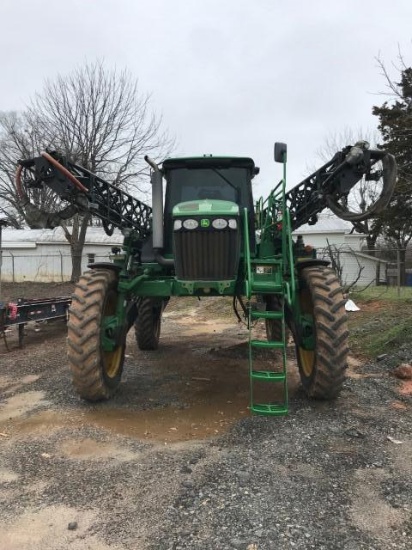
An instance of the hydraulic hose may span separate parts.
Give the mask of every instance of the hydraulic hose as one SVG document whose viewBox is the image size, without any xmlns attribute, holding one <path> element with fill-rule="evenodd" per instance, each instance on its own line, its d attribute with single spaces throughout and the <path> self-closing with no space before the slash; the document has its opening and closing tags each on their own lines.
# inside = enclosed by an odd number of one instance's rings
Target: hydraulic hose
<svg viewBox="0 0 412 550">
<path fill-rule="evenodd" d="M 59 162 L 48 153 L 43 151 L 41 154 L 45 159 L 70 180 L 77 189 L 85 193 L 88 193 L 88 189 L 84 186 L 81 183 L 76 177 Z M 22 200 L 27 197 L 26 193 L 23 190 L 22 181 L 22 177 L 23 165 L 20 164 L 17 169 L 15 179 L 17 193 Z"/>
<path fill-rule="evenodd" d="M 382 156 L 383 174 L 383 187 L 379 198 L 364 212 L 357 213 L 345 209 L 338 204 L 333 196 L 334 195 L 326 195 L 325 198 L 327 205 L 333 213 L 342 219 L 353 222 L 362 221 L 381 211 L 388 205 L 392 196 L 396 182 L 397 169 L 395 159 L 393 155 L 387 153 Z M 350 163 L 350 158 L 346 161 Z"/>
<path fill-rule="evenodd" d="M 84 186 L 81 183 L 77 178 L 58 161 L 47 152 L 42 152 L 41 155 L 72 182 L 75 187 L 79 190 L 85 193 L 88 193 L 88 189 Z"/>
<path fill-rule="evenodd" d="M 40 209 L 30 202 L 30 200 L 22 185 L 22 176 L 24 165 L 19 164 L 16 171 L 15 184 L 17 193 L 26 211 L 27 218 L 32 228 L 53 228 L 58 226 L 62 220 L 68 219 L 74 216 L 78 211 L 77 207 L 70 205 L 59 212 L 45 212 Z M 69 179 L 78 190 L 88 194 L 88 189 L 72 174 L 59 162 L 46 152 L 40 154 L 52 165 Z"/>
</svg>

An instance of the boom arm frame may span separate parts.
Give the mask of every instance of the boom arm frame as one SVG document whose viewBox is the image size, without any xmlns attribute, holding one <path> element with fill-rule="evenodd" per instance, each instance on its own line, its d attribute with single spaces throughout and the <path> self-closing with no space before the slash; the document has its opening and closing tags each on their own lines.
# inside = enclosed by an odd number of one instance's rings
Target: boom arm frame
<svg viewBox="0 0 412 550">
<path fill-rule="evenodd" d="M 285 194 L 286 207 L 290 212 L 292 231 L 307 223 L 311 225 L 317 223 L 317 215 L 328 206 L 338 217 L 354 222 L 364 220 L 380 210 L 387 205 L 392 195 L 396 180 L 396 164 L 393 156 L 381 150 L 368 150 L 366 142 L 360 142 L 354 146 L 348 146 L 336 153 L 332 159 Z M 338 201 L 348 196 L 350 191 L 364 175 L 366 180 L 375 181 L 383 177 L 383 188 L 380 196 L 376 202 L 364 212 L 360 213 L 350 212 L 347 208 L 343 208 Z M 380 160 L 384 169 L 373 172 L 373 168 Z"/>
<path fill-rule="evenodd" d="M 44 213 L 43 226 L 52 228 L 60 224 L 62 220 L 72 217 L 76 212 L 83 213 L 90 213 L 102 220 L 103 228 L 108 235 L 112 234 L 115 228 L 133 231 L 139 240 L 145 239 L 151 232 L 152 208 L 114 185 L 109 183 L 86 169 L 69 161 L 59 154 L 46 152 L 35 158 L 27 160 L 20 160 L 16 178 L 16 185 L 19 196 L 26 204 L 30 202 L 27 192 L 32 188 L 47 186 L 63 200 L 68 202 L 68 206 L 59 212 L 49 213 Z"/>
<path fill-rule="evenodd" d="M 53 228 L 78 212 L 91 214 L 100 218 L 107 234 L 111 235 L 116 227 L 124 231 L 133 231 L 140 242 L 145 239 L 152 233 L 152 208 L 119 188 L 55 152 L 44 152 L 38 157 L 27 160 L 20 160 L 16 178 L 16 185 L 18 193 L 28 209 L 36 209 L 35 215 L 42 218 L 39 226 Z M 285 207 L 290 212 L 291 230 L 295 230 L 306 223 L 312 224 L 316 223 L 318 214 L 327 207 L 340 217 L 355 223 L 370 217 L 387 205 L 392 195 L 396 179 L 396 164 L 393 156 L 381 150 L 369 150 L 367 142 L 359 142 L 353 146 L 347 146 L 335 154 L 332 159 L 289 191 L 284 195 Z M 374 182 L 383 177 L 383 188 L 380 196 L 376 202 L 364 212 L 358 213 L 351 212 L 339 202 L 347 197 L 351 189 L 363 177 Z M 48 213 L 43 212 L 31 205 L 28 193 L 31 188 L 41 188 L 44 184 L 69 205 L 58 212 Z M 372 171 L 380 160 L 384 169 Z M 272 214 L 266 209 L 261 214 L 265 217 Z"/>
</svg>

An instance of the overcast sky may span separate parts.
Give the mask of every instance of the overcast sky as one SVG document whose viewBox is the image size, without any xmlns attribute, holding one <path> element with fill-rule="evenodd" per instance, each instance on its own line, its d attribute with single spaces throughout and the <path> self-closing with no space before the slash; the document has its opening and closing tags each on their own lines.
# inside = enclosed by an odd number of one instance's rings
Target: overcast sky
<svg viewBox="0 0 412 550">
<path fill-rule="evenodd" d="M 41 90 L 44 79 L 68 72 L 85 61 L 104 59 L 109 66 L 126 67 L 138 78 L 142 92 L 152 92 L 152 108 L 163 115 L 165 125 L 177 139 L 176 154 L 229 154 L 251 156 L 261 168 L 256 194 L 267 194 L 280 177 L 281 168 L 273 162 L 273 141 L 284 141 L 288 143 L 289 184 L 297 184 L 307 173 L 308 167 L 321 164 L 315 153 L 329 134 L 342 132 L 345 127 L 371 129 L 377 126 L 371 111 L 372 105 L 383 103 L 385 97 L 373 95 L 386 89 L 375 58 L 380 55 L 396 78 L 397 72 L 391 67 L 400 46 L 408 65 L 412 64 L 412 0 L 287 1 L 283 0 L 78 0 L 0 0 L 0 111 L 21 110 L 35 91 Z"/>
</svg>

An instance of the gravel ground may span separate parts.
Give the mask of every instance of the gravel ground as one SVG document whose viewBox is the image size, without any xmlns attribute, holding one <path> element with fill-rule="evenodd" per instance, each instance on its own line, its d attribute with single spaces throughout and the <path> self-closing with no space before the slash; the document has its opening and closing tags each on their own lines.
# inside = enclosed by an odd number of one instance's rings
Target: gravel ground
<svg viewBox="0 0 412 550">
<path fill-rule="evenodd" d="M 348 379 L 341 397 L 334 403 L 309 402 L 300 389 L 291 349 L 290 364 L 290 415 L 283 418 L 250 417 L 247 410 L 248 398 L 245 331 L 234 322 L 205 318 L 197 301 L 189 311 L 168 311 L 164 321 L 162 342 L 158 352 L 138 352 L 130 334 L 125 370 L 119 393 L 109 402 L 92 406 L 79 400 L 72 388 L 65 357 L 65 323 L 28 327 L 24 349 L 17 349 L 14 331 L 6 335 L 12 351 L 8 352 L 0 341 L 0 514 L 0 550 L 98 550 L 269 549 L 364 550 L 410 549 L 412 545 L 412 441 L 410 385 L 389 375 L 394 365 L 412 360 L 412 344 L 375 363 L 352 360 Z"/>
</svg>

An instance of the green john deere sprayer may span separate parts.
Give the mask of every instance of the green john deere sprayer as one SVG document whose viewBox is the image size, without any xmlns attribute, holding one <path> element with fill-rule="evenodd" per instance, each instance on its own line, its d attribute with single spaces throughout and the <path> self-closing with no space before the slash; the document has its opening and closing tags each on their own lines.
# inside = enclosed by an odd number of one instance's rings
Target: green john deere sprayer
<svg viewBox="0 0 412 550">
<path fill-rule="evenodd" d="M 115 251 L 113 262 L 94 263 L 80 278 L 73 294 L 68 323 L 68 359 L 76 391 L 84 399 L 94 401 L 110 398 L 118 387 L 122 376 L 127 332 L 134 326 L 138 348 L 152 351 L 158 347 L 163 312 L 171 296 L 230 296 L 241 306 L 250 329 L 249 358 L 252 413 L 264 415 L 282 415 L 287 413 L 286 335 L 289 328 L 293 336 L 302 385 L 311 398 L 332 399 L 340 393 L 347 366 L 347 328 L 343 294 L 337 275 L 301 238 L 292 239 L 292 232 L 304 224 L 316 223 L 318 214 L 327 207 L 341 218 L 357 223 L 373 215 L 388 204 L 396 180 L 396 164 L 392 155 L 380 150 L 371 150 L 365 141 L 336 152 L 331 160 L 286 193 L 286 144 L 275 143 L 275 161 L 283 163 L 283 177 L 266 200 L 253 201 L 252 180 L 259 171 L 251 158 L 209 156 L 165 159 L 159 167 L 151 158 L 145 158 L 151 169 L 152 201 L 151 207 L 59 154 L 47 152 L 36 158 L 19 161 L 16 186 L 27 213 L 36 219 L 37 226 L 53 228 L 77 213 L 97 216 L 109 235 L 118 227 L 124 236 L 123 248 Z M 367 209 L 364 202 L 360 211 L 351 210 L 350 192 L 361 182 L 376 190 L 376 198 Z M 35 207 L 39 195 L 46 190 L 56 198 L 54 212 L 41 212 Z M 273 388 L 273 393 L 282 397 L 261 402 L 253 395 L 256 383 Z M 256 355 L 275 349 L 273 365 L 268 369 L 256 368 Z M 265 321 L 266 337 L 253 337 L 253 327 L 259 319 Z"/>
</svg>

